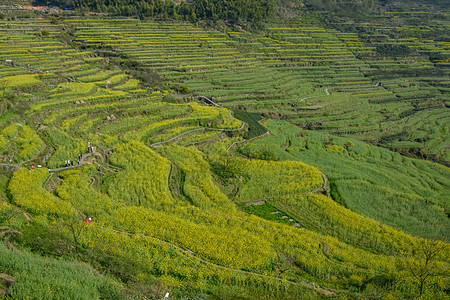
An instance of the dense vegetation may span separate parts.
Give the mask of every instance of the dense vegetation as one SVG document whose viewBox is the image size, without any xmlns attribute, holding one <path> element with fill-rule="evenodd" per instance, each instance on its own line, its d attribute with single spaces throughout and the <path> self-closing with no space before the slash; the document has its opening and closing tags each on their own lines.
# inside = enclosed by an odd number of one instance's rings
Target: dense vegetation
<svg viewBox="0 0 450 300">
<path fill-rule="evenodd" d="M 303 130 L 284 121 L 270 120 L 267 124 L 273 135 L 263 140 L 255 141 L 239 150 L 248 156 L 270 144 L 276 158 L 282 160 L 300 160 L 315 166 L 326 173 L 330 181 L 334 197 L 344 206 L 363 215 L 369 216 L 411 234 L 446 240 L 450 239 L 447 230 L 450 225 L 446 210 L 449 203 L 446 195 L 450 182 L 445 177 L 447 172 L 444 166 L 434 165 L 428 162 L 403 157 L 397 153 L 378 147 L 374 147 L 357 140 L 332 136 L 307 130 Z M 404 170 L 406 165 L 415 167 Z"/>
<path fill-rule="evenodd" d="M 166 1 L 104 1 L 60 1 L 58 5 L 81 9 L 53 15 L 13 8 L 0 23 L 0 145 L 0 294 L 6 298 L 161 299 L 168 293 L 172 299 L 314 299 L 326 298 L 447 299 L 449 288 L 449 187 L 449 89 L 448 14 L 423 5 L 388 1 L 278 1 L 277 9 L 270 1 L 197 1 L 178 4 Z M 208 28 L 182 21 L 164 21 L 165 18 L 205 19 L 240 24 L 265 21 L 258 32 L 245 31 L 240 26 Z M 78 17 L 87 10 L 146 18 Z M 352 7 L 363 13 L 355 17 L 346 12 Z M 326 12 L 332 7 L 341 7 L 332 14 Z"/>
<path fill-rule="evenodd" d="M 107 12 L 113 15 L 130 16 L 138 16 L 142 18 L 155 17 L 172 18 L 176 19 L 181 18 L 187 20 L 207 19 L 216 21 L 223 20 L 233 23 L 239 22 L 260 22 L 273 15 L 275 8 L 275 4 L 273 0 L 248 0 L 244 1 L 238 0 L 228 0 L 224 1 L 214 0 L 179 1 L 179 4 L 173 1 L 157 0 L 159 1 L 149 0 L 136 1 L 124 0 L 117 0 L 113 1 L 107 0 L 88 1 L 82 0 L 51 0 L 49 1 L 38 1 L 40 3 L 85 11 Z"/>
</svg>

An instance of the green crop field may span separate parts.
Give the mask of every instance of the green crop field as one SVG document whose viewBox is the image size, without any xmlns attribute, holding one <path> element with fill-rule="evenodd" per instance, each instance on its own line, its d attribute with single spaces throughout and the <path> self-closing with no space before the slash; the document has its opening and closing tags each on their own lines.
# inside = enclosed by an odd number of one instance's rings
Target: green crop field
<svg viewBox="0 0 450 300">
<path fill-rule="evenodd" d="M 286 11 L 278 10 L 277 15 L 251 27 L 241 19 L 220 21 L 220 4 L 209 20 L 200 19 L 200 1 L 167 4 L 163 12 L 143 1 L 127 9 L 98 0 L 96 9 L 65 1 L 46 1 L 70 8 L 66 11 L 38 12 L 23 10 L 10 1 L 0 1 L 5 10 L 0 17 L 0 298 L 11 299 L 315 299 L 447 299 L 450 285 L 450 218 L 449 68 L 449 13 L 419 6 L 377 6 L 360 17 L 327 14 L 327 1 L 318 1 L 318 6 L 298 6 L 304 13 L 285 19 L 281 13 L 294 12 L 294 0 Z"/>
<path fill-rule="evenodd" d="M 369 145 L 357 140 L 337 137 L 302 129 L 283 121 L 270 120 L 267 125 L 273 135 L 263 140 L 256 141 L 244 147 L 239 151 L 251 156 L 254 152 L 264 148 L 269 144 L 271 149 L 280 160 L 299 160 L 315 166 L 327 174 L 331 190 L 342 205 L 361 214 L 369 216 L 413 235 L 419 235 L 435 238 L 449 239 L 447 229 L 450 225 L 445 209 L 449 204 L 446 194 L 450 183 L 446 177 L 448 171 L 446 167 L 419 160 L 407 158 L 396 153 L 382 148 Z M 402 169 L 409 165 L 414 169 Z"/>
</svg>

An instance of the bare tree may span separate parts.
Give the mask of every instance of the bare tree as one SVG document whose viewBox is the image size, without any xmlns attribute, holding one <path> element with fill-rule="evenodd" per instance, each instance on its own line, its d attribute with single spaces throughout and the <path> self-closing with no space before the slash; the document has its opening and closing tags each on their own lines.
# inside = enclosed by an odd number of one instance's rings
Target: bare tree
<svg viewBox="0 0 450 300">
<path fill-rule="evenodd" d="M 76 254 L 79 254 L 79 250 L 78 246 L 79 242 L 78 242 L 81 235 L 86 224 L 87 223 L 82 222 L 77 218 L 73 218 L 75 219 L 69 219 L 59 224 L 62 226 L 68 228 L 69 231 L 72 236 L 73 240 L 73 242 Z"/>
<path fill-rule="evenodd" d="M 419 288 L 419 293 L 421 296 L 428 281 L 433 277 L 440 276 L 448 274 L 449 270 L 441 265 L 438 261 L 448 261 L 448 244 L 441 241 L 435 240 L 421 239 L 416 248 L 413 252 L 411 256 L 405 257 L 401 260 L 403 268 L 408 271 L 417 283 Z"/>
<path fill-rule="evenodd" d="M 7 223 L 17 214 L 14 208 L 10 207 L 12 208 L 7 208 L 0 210 L 0 223 Z"/>
</svg>

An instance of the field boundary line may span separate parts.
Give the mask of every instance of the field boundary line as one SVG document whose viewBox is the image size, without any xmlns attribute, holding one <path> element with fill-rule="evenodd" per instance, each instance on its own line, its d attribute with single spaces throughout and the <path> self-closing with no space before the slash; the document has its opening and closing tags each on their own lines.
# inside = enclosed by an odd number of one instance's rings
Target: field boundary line
<svg viewBox="0 0 450 300">
<path fill-rule="evenodd" d="M 323 186 L 315 189 L 310 192 L 312 193 L 316 193 L 322 191 L 322 190 L 326 192 L 326 194 L 328 197 L 330 196 L 329 181 L 327 177 L 323 172 L 318 169 L 318 170 L 321 174 L 324 180 L 324 182 Z"/>
<path fill-rule="evenodd" d="M 320 97 L 328 96 L 332 96 L 331 95 L 328 88 L 326 88 L 325 91 L 326 93 L 322 95 L 311 96 L 303 98 L 299 100 L 293 100 L 289 101 L 285 100 L 262 101 L 258 102 L 242 103 L 244 105 L 258 105 L 282 103 L 293 103 L 304 102 L 304 100 L 309 99 Z M 239 103 L 228 105 L 225 102 L 222 107 L 224 107 L 240 105 L 240 103 Z"/>
<path fill-rule="evenodd" d="M 153 236 L 148 235 L 144 233 L 135 234 L 125 231 L 118 230 L 111 228 L 96 225 L 96 227 L 113 231 L 121 234 L 125 234 L 131 236 L 140 236 L 150 238 L 168 245 L 173 247 L 185 254 L 201 262 L 214 267 L 230 271 L 259 277 L 264 278 L 276 280 L 294 285 L 301 285 L 311 289 L 313 289 L 327 296 L 332 296 L 336 294 L 331 291 L 325 289 L 321 287 L 317 284 L 313 282 L 305 281 L 300 282 L 296 282 L 281 278 L 257 273 L 243 270 L 230 268 L 213 263 L 197 256 L 190 250 L 186 250 L 170 242 L 165 241 Z"/>
<path fill-rule="evenodd" d="M 260 135 L 247 140 L 243 140 L 234 142 L 229 146 L 228 146 L 226 150 L 228 151 L 234 146 L 238 144 L 247 143 L 245 142 L 250 142 L 259 138 L 261 138 L 267 135 L 268 137 L 270 134 L 270 133 L 266 128 L 266 132 Z"/>
</svg>

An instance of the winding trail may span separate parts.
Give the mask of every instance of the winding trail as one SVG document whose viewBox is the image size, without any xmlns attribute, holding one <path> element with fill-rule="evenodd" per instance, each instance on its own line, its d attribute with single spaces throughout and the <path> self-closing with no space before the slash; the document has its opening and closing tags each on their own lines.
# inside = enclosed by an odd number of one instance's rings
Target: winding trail
<svg viewBox="0 0 450 300">
<path fill-rule="evenodd" d="M 239 128 L 231 129 L 212 128 L 208 128 L 204 127 L 195 129 L 182 133 L 167 140 L 155 143 L 149 145 L 149 147 L 153 147 L 175 140 L 180 137 L 187 134 L 194 132 L 203 130 L 206 131 L 215 131 L 228 132 L 237 131 L 243 129 L 245 125 L 245 122 L 242 122 L 242 124 Z"/>
<path fill-rule="evenodd" d="M 295 101 L 288 101 L 284 100 L 274 101 L 266 101 L 268 102 L 263 101 L 246 103 L 242 103 L 245 105 L 256 105 L 261 104 L 282 103 L 288 103 L 305 102 L 305 100 L 310 99 L 327 96 L 330 96 L 329 88 L 325 88 L 325 93 L 324 95 L 320 95 L 305 97 L 299 100 Z M 379 81 L 378 83 L 372 85 L 366 86 L 359 86 L 356 88 L 361 89 L 362 89 L 380 86 L 380 85 Z M 206 100 L 215 106 L 220 106 L 211 100 L 203 96 L 199 96 L 199 98 L 208 99 Z M 405 79 L 401 81 L 397 82 L 393 82 L 389 84 L 396 83 L 401 83 L 409 81 Z M 222 107 L 229 106 L 225 103 L 223 103 Z M 228 105 L 230 106 L 234 106 L 239 104 L 231 104 L 233 105 Z"/>
<path fill-rule="evenodd" d="M 197 97 L 205 100 L 205 101 L 211 104 L 216 107 L 220 107 L 220 105 L 216 103 L 212 100 L 204 96 L 199 96 Z"/>
<path fill-rule="evenodd" d="M 324 95 L 319 95 L 307 97 L 300 99 L 299 102 L 304 102 L 304 100 L 315 98 L 319 97 L 330 96 L 330 94 L 328 90 L 328 88 L 325 89 L 326 94 Z"/>
<path fill-rule="evenodd" d="M 270 134 L 270 130 L 269 132 L 266 128 L 266 132 L 260 135 L 247 140 L 244 139 L 244 140 L 234 142 L 229 146 L 228 146 L 226 150 L 228 151 L 234 146 L 238 144 L 242 144 L 247 142 L 251 142 L 251 141 L 267 136 L 271 135 Z"/>
<path fill-rule="evenodd" d="M 129 233 L 131 232 L 122 231 L 111 228 L 100 226 L 95 225 L 96 227 L 104 229 L 111 230 L 117 233 L 132 236 L 140 236 L 152 239 L 170 246 L 175 248 L 184 254 L 189 256 L 205 264 L 221 269 L 238 273 L 255 276 L 263 278 L 276 280 L 294 285 L 300 285 L 308 288 L 313 289 L 327 296 L 332 296 L 336 294 L 331 291 L 325 289 L 321 287 L 317 284 L 313 282 L 307 281 L 300 282 L 296 282 L 281 278 L 257 273 L 253 272 L 240 270 L 222 266 L 211 262 L 197 256 L 190 250 L 186 250 L 170 242 L 165 241 L 155 237 L 143 233 L 137 234 Z"/>
<path fill-rule="evenodd" d="M 14 63 L 5 63 L 6 66 L 17 67 L 17 68 L 21 68 L 26 71 L 29 72 L 27 71 L 34 73 L 40 73 L 42 74 L 47 73 L 39 69 L 35 69 L 31 67 L 24 66 L 20 64 Z"/>
<path fill-rule="evenodd" d="M 330 196 L 330 191 L 328 183 L 329 182 L 327 177 L 322 171 L 318 170 L 321 174 L 324 180 L 324 182 L 323 187 L 320 187 L 315 189 L 311 191 L 311 193 L 315 193 L 319 192 L 324 191 L 326 192 L 327 196 Z"/>
<path fill-rule="evenodd" d="M 140 236 L 152 239 L 158 242 L 168 245 L 204 264 L 217 268 L 229 271 L 278 281 L 288 283 L 292 285 L 303 286 L 307 288 L 312 289 L 326 296 L 332 296 L 336 293 L 325 289 L 313 282 L 308 281 L 296 282 L 281 278 L 238 269 L 235 269 L 219 265 L 195 255 L 192 251 L 184 249 L 177 245 L 167 241 L 143 233 L 135 234 L 106 227 L 89 224 L 100 228 L 113 231 L 120 234 L 124 234 L 130 236 Z M 203 130 L 206 131 L 214 131 L 229 132 L 241 130 L 245 127 L 246 123 L 242 120 L 242 125 L 238 128 L 231 129 L 221 128 L 198 128 L 180 134 L 167 140 L 151 144 L 150 147 L 155 147 L 170 142 L 190 133 Z M 78 165 L 62 167 L 61 168 L 49 169 L 50 175 L 44 184 L 44 189 L 46 188 L 52 177 L 54 172 L 76 168 L 83 165 L 88 157 L 92 157 L 93 153 L 83 155 Z M 236 145 L 252 141 L 259 138 L 270 135 L 270 133 L 267 129 L 266 132 L 260 135 L 247 140 L 243 140 L 234 142 L 227 148 L 227 152 Z M 324 179 L 324 184 L 322 188 L 315 189 L 311 192 L 315 192 L 322 189 L 328 192 L 328 180 L 326 176 L 323 172 L 319 171 L 322 175 Z M 317 97 L 329 96 L 330 94 L 326 88 L 326 95 L 321 95 L 306 97 L 300 100 L 300 102 Z M 16 164 L 0 164 L 0 165 L 14 167 L 22 166 L 26 161 Z M 203 96 L 199 96 L 199 98 L 205 99 L 211 103 L 214 107 L 221 107 L 211 100 Z M 95 178 L 92 178 L 92 181 L 89 186 L 91 187 L 95 182 Z M 228 109 L 230 116 L 232 116 L 232 111 Z"/>
<path fill-rule="evenodd" d="M 90 177 L 90 178 L 92 181 L 89 186 L 92 190 L 92 186 L 95 182 L 95 177 Z"/>
<path fill-rule="evenodd" d="M 1 166 L 16 167 L 21 165 L 19 164 L 11 164 L 1 163 L 0 166 Z"/>
<path fill-rule="evenodd" d="M 24 164 L 29 162 L 33 160 L 44 152 L 44 151 L 46 147 L 45 146 L 41 148 L 37 154 L 36 154 L 31 158 L 30 159 L 13 164 L 14 163 L 0 163 L 0 166 L 18 167 L 22 167 Z"/>
<path fill-rule="evenodd" d="M 94 153 L 90 153 L 83 155 L 83 157 L 81 159 L 79 164 L 77 165 L 64 167 L 53 169 L 48 169 L 50 173 L 51 172 L 57 172 L 62 170 L 71 169 L 78 167 L 83 165 L 86 158 L 92 156 L 93 154 Z"/>
<path fill-rule="evenodd" d="M 162 144 L 170 142 L 177 139 L 182 136 L 190 133 L 202 130 L 208 131 L 212 131 L 231 132 L 241 130 L 244 128 L 246 123 L 242 120 L 242 125 L 238 128 L 233 129 L 219 128 L 211 128 L 205 127 L 199 128 L 184 132 L 171 138 L 167 140 L 155 143 L 149 145 L 149 147 L 155 147 Z M 211 100 L 204 96 L 198 96 L 198 98 L 204 99 L 209 102 L 214 106 L 216 107 L 220 107 L 221 106 L 217 104 Z M 230 109 L 228 109 L 230 117 L 233 117 Z"/>
<path fill-rule="evenodd" d="M 266 104 L 285 103 L 292 103 L 305 102 L 305 100 L 319 97 L 330 96 L 329 90 L 327 87 L 325 90 L 325 94 L 321 95 L 312 96 L 301 98 L 303 99 L 292 101 L 294 100 L 272 100 L 262 101 L 264 100 L 257 102 L 242 103 L 244 105 L 253 105 Z M 222 107 L 233 106 L 239 105 L 240 103 L 237 103 L 229 105 L 228 106 L 225 102 Z M 212 102 L 212 101 L 208 99 L 208 100 Z"/>
<path fill-rule="evenodd" d="M 47 190 L 47 185 L 52 177 L 53 175 L 53 173 L 49 173 L 50 175 L 47 179 L 43 186 L 43 189 L 46 190 Z"/>
<path fill-rule="evenodd" d="M 194 132 L 198 131 L 205 130 L 205 128 L 199 128 L 191 130 L 182 133 L 171 138 L 167 140 L 155 143 L 149 145 L 149 147 L 155 147 L 162 144 L 170 142 L 184 135 Z"/>
</svg>

